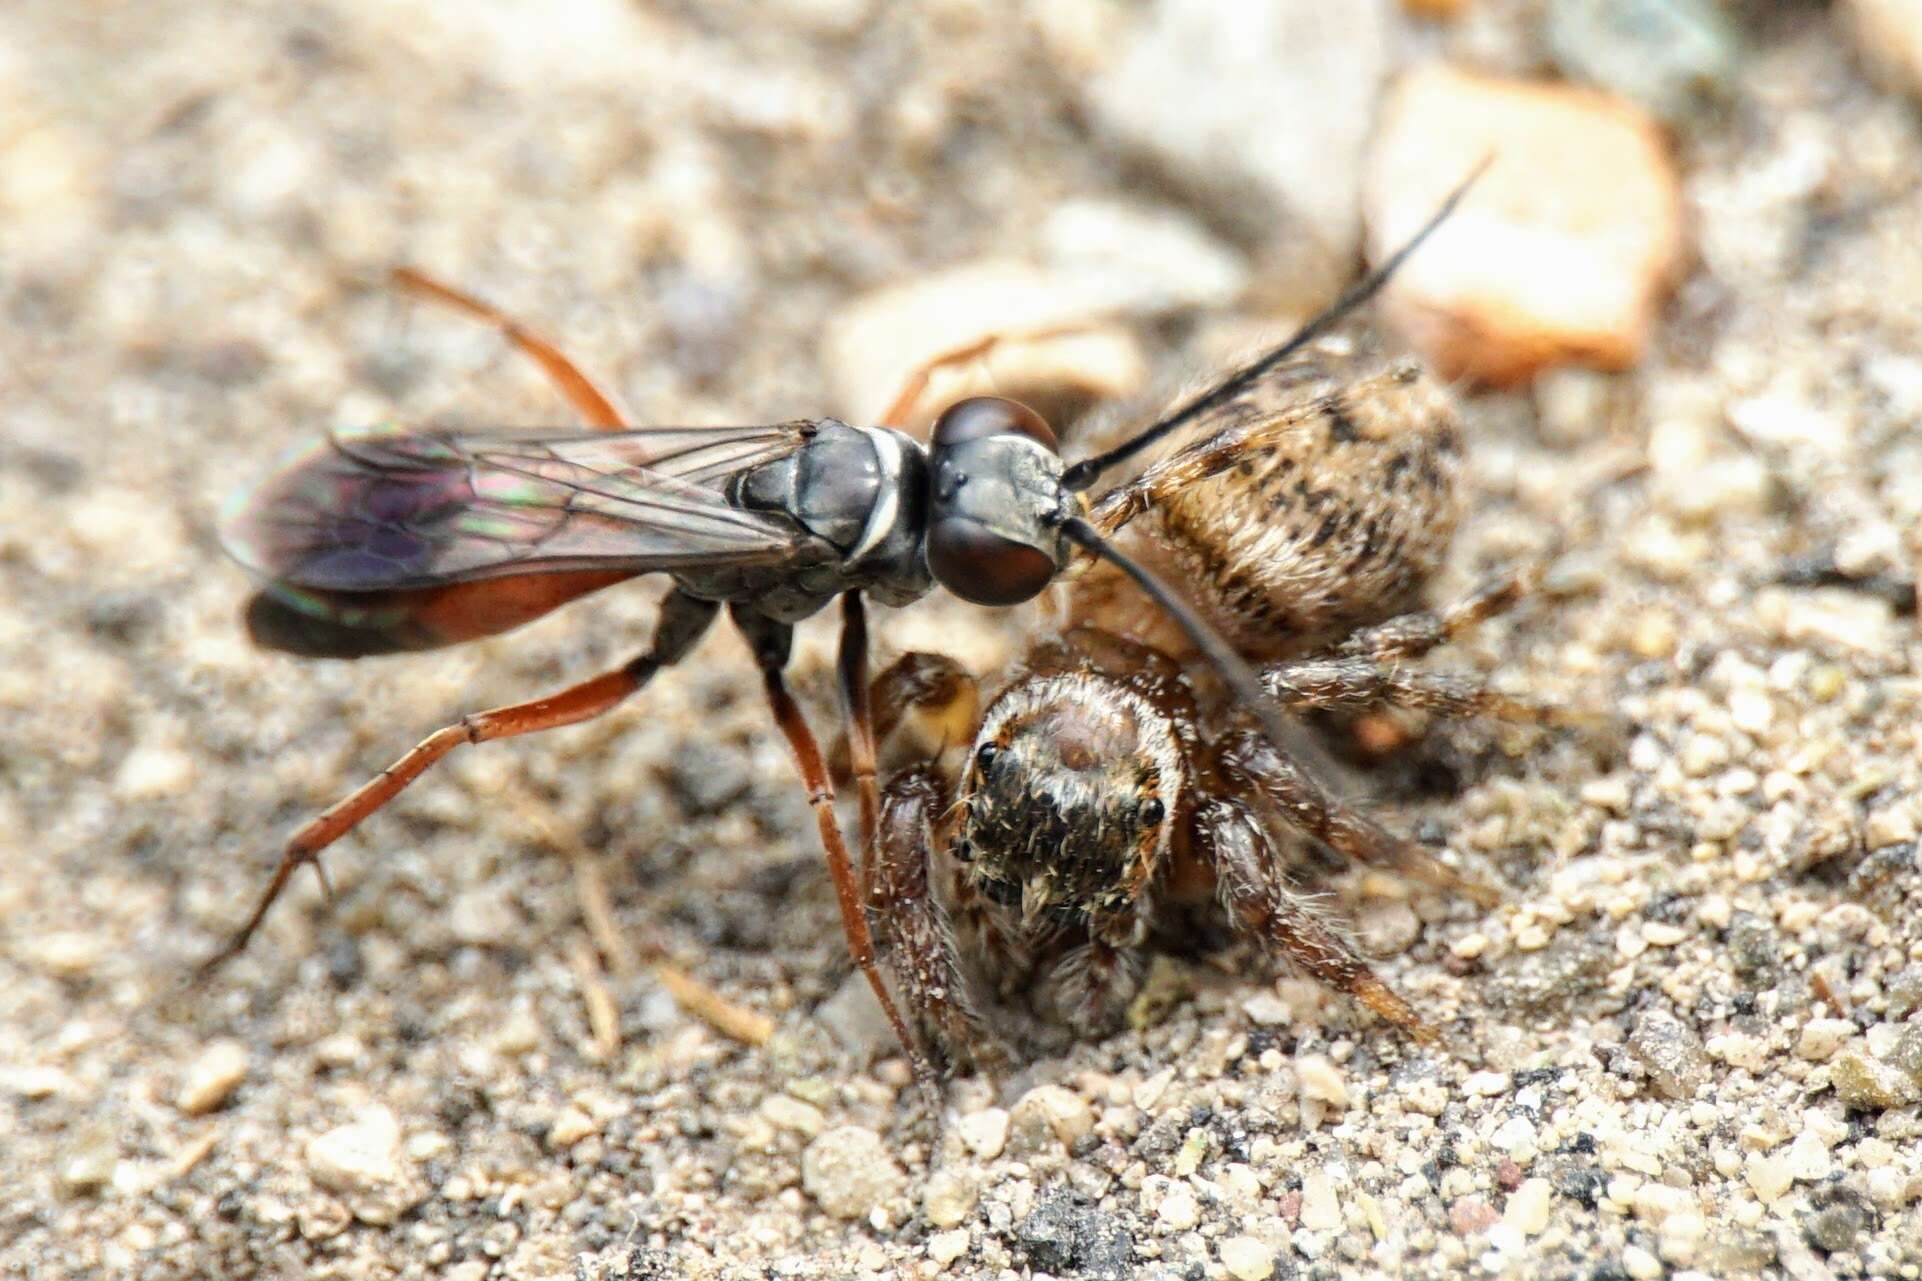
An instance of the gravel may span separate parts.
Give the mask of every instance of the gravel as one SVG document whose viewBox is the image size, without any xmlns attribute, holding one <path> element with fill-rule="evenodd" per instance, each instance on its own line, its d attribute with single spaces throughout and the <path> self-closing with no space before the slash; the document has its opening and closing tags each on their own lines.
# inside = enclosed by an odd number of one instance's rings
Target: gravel
<svg viewBox="0 0 1922 1281">
<path fill-rule="evenodd" d="M 1415 1045 L 1299 978 L 1268 979 L 1240 956 L 1167 966 L 1136 1025 L 988 1078 L 957 1080 L 938 1129 L 853 984 L 810 820 L 739 643 L 721 635 L 605 722 L 457 755 L 328 857 L 332 898 L 301 876 L 247 953 L 211 979 L 193 969 L 241 919 L 286 832 L 440 723 L 615 666 L 643 643 L 656 592 L 620 589 L 497 641 L 385 662 L 305 663 L 252 651 L 235 618 L 246 587 L 212 537 L 224 496 L 327 427 L 397 420 L 560 426 L 566 406 L 491 334 L 385 291 L 380 273 L 406 261 L 475 289 L 552 334 L 644 421 L 708 423 L 855 411 L 824 339 L 848 307 L 977 262 L 1081 273 L 1070 239 L 1113 264 L 1135 237 L 1154 270 L 1100 322 L 1148 361 L 1136 407 L 1277 331 L 1343 276 L 1374 83 L 1434 54 L 1491 76 L 1538 76 L 1551 60 L 1533 0 L 1481 0 L 1454 22 L 1381 18 L 1341 94 L 1253 123 L 1275 146 L 1219 167 L 1177 137 L 1110 95 L 1215 105 L 1156 33 L 1221 22 L 1227 6 L 781 0 L 687 4 L 25 4 L 0 9 L 0 384 L 0 1277 L 588 1278 L 755 1277 L 1915 1276 L 1922 1267 L 1922 741 L 1913 586 L 1922 524 L 1922 195 L 1913 178 L 1922 132 L 1905 66 L 1867 76 L 1846 22 L 1898 5 L 1733 4 L 1742 54 L 1674 145 L 1694 247 L 1637 368 L 1469 397 L 1468 511 L 1442 596 L 1523 558 L 1565 552 L 1539 595 L 1434 658 L 1521 694 L 1607 709 L 1627 722 L 1621 742 L 1482 724 L 1411 726 L 1398 758 L 1337 782 L 1506 892 L 1492 910 L 1375 876 L 1317 877 L 1443 1042 Z M 933 600 L 874 619 L 885 652 L 934 647 L 998 672 L 1034 623 Z M 817 718 L 833 708 L 832 626 L 802 628 L 794 681 Z M 746 1045 L 683 1007 L 661 961 L 773 1031 Z M 1266 93 L 1254 45 L 1219 102 Z M 1159 273 L 1184 260 L 1208 276 L 1184 292 Z"/>
</svg>

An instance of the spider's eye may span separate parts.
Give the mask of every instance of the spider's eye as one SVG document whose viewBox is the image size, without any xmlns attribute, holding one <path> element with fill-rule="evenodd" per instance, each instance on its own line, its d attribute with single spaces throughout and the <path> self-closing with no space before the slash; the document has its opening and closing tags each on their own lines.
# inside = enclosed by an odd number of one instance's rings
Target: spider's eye
<svg viewBox="0 0 1922 1281">
<path fill-rule="evenodd" d="M 999 746 L 991 741 L 981 744 L 976 753 L 975 760 L 977 768 L 984 773 L 989 769 L 999 753 Z"/>
<path fill-rule="evenodd" d="M 1149 798 L 1139 805 L 1138 814 L 1140 822 L 1147 827 L 1157 826 L 1165 816 L 1165 808 L 1161 800 L 1157 798 Z"/>
</svg>

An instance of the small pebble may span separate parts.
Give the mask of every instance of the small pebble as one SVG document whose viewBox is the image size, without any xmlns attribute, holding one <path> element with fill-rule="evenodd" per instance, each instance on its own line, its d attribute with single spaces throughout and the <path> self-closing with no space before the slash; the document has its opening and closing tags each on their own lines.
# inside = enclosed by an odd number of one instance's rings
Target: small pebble
<svg viewBox="0 0 1922 1281">
<path fill-rule="evenodd" d="M 1775 1201 L 1788 1191 L 1794 1180 L 1787 1160 L 1780 1155 L 1752 1151 L 1744 1160 L 1743 1172 L 1747 1183 L 1764 1205 Z"/>
<path fill-rule="evenodd" d="M 1069 395 L 1106 402 L 1137 392 L 1146 380 L 1146 364 L 1136 339 L 1126 330 L 1107 323 L 1119 303 L 1096 273 L 1043 269 L 1016 259 L 980 261 L 888 286 L 853 300 L 830 320 L 823 342 L 823 357 L 835 390 L 835 406 L 852 421 L 872 422 L 887 410 L 908 376 L 930 360 L 992 337 L 1002 339 L 980 359 L 945 369 L 907 416 L 907 423 L 924 424 L 939 401 L 991 391 L 1037 399 Z"/>
<path fill-rule="evenodd" d="M 1296 1065 L 1302 1096 L 1323 1102 L 1338 1110 L 1346 1109 L 1349 1101 L 1349 1093 L 1343 1073 L 1324 1055 L 1303 1055 L 1297 1059 Z"/>
<path fill-rule="evenodd" d="M 1830 1081 L 1838 1097 L 1848 1106 L 1859 1110 L 1879 1112 L 1915 1102 L 1922 1093 L 1915 1079 L 1895 1065 L 1876 1058 L 1868 1052 L 1866 1044 L 1858 1043 L 1849 1047 L 1834 1059 L 1830 1068 Z"/>
<path fill-rule="evenodd" d="M 944 1168 L 937 1170 L 929 1176 L 922 1194 L 923 1212 L 931 1225 L 937 1228 L 951 1228 L 965 1221 L 976 1204 L 976 1193 L 972 1181 L 952 1169 Z"/>
<path fill-rule="evenodd" d="M 1653 1281 L 1663 1275 L 1664 1269 L 1660 1261 L 1648 1250 L 1638 1245 L 1631 1244 L 1624 1248 L 1621 1259 L 1622 1270 L 1630 1277 L 1640 1281 Z"/>
<path fill-rule="evenodd" d="M 1672 1099 L 1689 1099 L 1708 1078 L 1708 1060 L 1700 1039 L 1693 1030 L 1665 1012 L 1650 1009 L 1638 1018 L 1627 1040 L 1628 1051 L 1648 1070 L 1651 1083 L 1660 1094 Z"/>
<path fill-rule="evenodd" d="M 1027 1152 L 1042 1150 L 1052 1141 L 1068 1147 L 1093 1128 L 1093 1109 L 1077 1094 L 1059 1085 L 1044 1085 L 1028 1091 L 1015 1104 L 1009 1115 L 1008 1131 L 1010 1142 Z"/>
<path fill-rule="evenodd" d="M 570 1105 L 562 1110 L 551 1124 L 546 1139 L 548 1148 L 553 1151 L 564 1151 L 598 1131 L 598 1126 L 594 1119 L 583 1109 Z"/>
<path fill-rule="evenodd" d="M 369 1106 L 353 1121 L 320 1134 L 309 1141 L 306 1151 L 308 1170 L 315 1183 L 328 1190 L 348 1193 L 368 1190 L 399 1181 L 404 1175 L 400 1145 L 400 1128 L 394 1113 L 383 1105 Z"/>
<path fill-rule="evenodd" d="M 1553 1193 L 1552 1186 L 1546 1178 L 1526 1179 L 1510 1196 L 1503 1212 L 1503 1222 L 1523 1236 L 1534 1236 L 1547 1228 Z"/>
<path fill-rule="evenodd" d="M 1171 0 L 1140 10 L 1145 16 L 1111 67 L 1088 84 L 1087 109 L 1097 127 L 1146 157 L 1251 235 L 1275 236 L 1278 221 L 1333 260 L 1351 256 L 1359 238 L 1358 173 L 1389 51 L 1389 17 L 1385 0 L 1346 0 L 1335 6 L 1219 3 L 1215 0 Z M 1277 124 L 1313 120 L 1314 128 L 1277 128 Z"/>
<path fill-rule="evenodd" d="M 237 1040 L 223 1038 L 213 1041 L 199 1054 L 185 1072 L 176 1104 L 182 1112 L 191 1116 L 203 1115 L 220 1107 L 231 1095 L 248 1073 L 249 1058 L 246 1046 Z"/>
<path fill-rule="evenodd" d="M 1857 1031 L 1851 1020 L 1831 1018 L 1817 1018 L 1809 1021 L 1803 1028 L 1797 1043 L 1797 1053 L 1801 1058 L 1818 1062 L 1825 1061 Z"/>
<path fill-rule="evenodd" d="M 1301 1226 L 1312 1231 L 1335 1231 L 1342 1226 L 1341 1208 L 1332 1181 L 1324 1170 L 1317 1169 L 1309 1172 L 1303 1177 L 1300 1219 Z"/>
<path fill-rule="evenodd" d="M 1185 1231 L 1194 1227 L 1200 1220 L 1200 1205 L 1192 1189 L 1184 1184 L 1177 1184 L 1162 1199 L 1156 1210 L 1156 1217 L 1164 1227 L 1173 1231 Z"/>
<path fill-rule="evenodd" d="M 1364 193 L 1372 259 L 1378 262 L 1403 244 L 1434 212 L 1445 195 L 1489 155 L 1495 161 L 1421 254 L 1406 263 L 1384 296 L 1384 310 L 1445 377 L 1467 376 L 1495 385 L 1516 385 L 1549 367 L 1569 363 L 1621 370 L 1639 361 L 1665 290 L 1680 260 L 1684 240 L 1679 180 L 1658 126 L 1638 109 L 1621 100 L 1559 84 L 1485 78 L 1433 64 L 1405 76 L 1384 109 Z"/>
<path fill-rule="evenodd" d="M 1217 1255 L 1224 1270 L 1236 1281 L 1265 1281 L 1275 1273 L 1275 1251 L 1254 1236 L 1241 1235 L 1222 1239 L 1217 1248 Z"/>
<path fill-rule="evenodd" d="M 970 1236 L 966 1228 L 932 1233 L 927 1239 L 926 1248 L 929 1259 L 939 1266 L 943 1267 L 966 1254 L 970 1246 Z"/>
<path fill-rule="evenodd" d="M 1864 59 L 1886 84 L 1922 100 L 1922 5 L 1913 0 L 1846 0 L 1841 7 L 1847 15 Z"/>
<path fill-rule="evenodd" d="M 64 1197 L 81 1197 L 97 1193 L 111 1184 L 118 1166 L 118 1151 L 113 1132 L 103 1125 L 89 1125 L 78 1130 L 60 1151 L 54 1173 L 56 1189 Z"/>
<path fill-rule="evenodd" d="M 1573 76 L 1636 101 L 1669 120 L 1681 121 L 1705 111 L 1726 96 L 1736 69 L 1739 41 L 1730 20 L 1712 0 L 1549 0 L 1544 34 L 1549 51 L 1560 67 Z"/>
<path fill-rule="evenodd" d="M 759 1110 L 764 1117 L 779 1128 L 795 1132 L 811 1139 L 821 1134 L 827 1125 L 825 1115 L 820 1108 L 784 1093 L 775 1093 L 763 1098 Z"/>
<path fill-rule="evenodd" d="M 1488 1071 L 1479 1071 L 1469 1075 L 1462 1083 L 1461 1090 L 1467 1094 L 1480 1097 L 1493 1097 L 1508 1093 L 1513 1083 L 1508 1074 Z"/>
<path fill-rule="evenodd" d="M 825 1131 L 802 1152 L 801 1187 L 831 1216 L 842 1219 L 866 1218 L 875 1207 L 902 1190 L 906 1181 L 887 1146 L 876 1132 L 860 1126 L 843 1126 Z"/>
<path fill-rule="evenodd" d="M 987 1108 L 960 1118 L 956 1125 L 956 1132 L 969 1149 L 984 1159 L 991 1160 L 1001 1155 L 1006 1145 L 1010 1127 L 1010 1112 L 999 1108 Z"/>
</svg>

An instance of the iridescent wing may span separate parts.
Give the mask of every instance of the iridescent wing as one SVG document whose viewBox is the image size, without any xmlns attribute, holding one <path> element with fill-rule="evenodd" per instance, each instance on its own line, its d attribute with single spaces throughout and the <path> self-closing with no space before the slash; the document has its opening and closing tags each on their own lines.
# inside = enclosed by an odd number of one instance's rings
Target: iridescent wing
<svg viewBox="0 0 1922 1281">
<path fill-rule="evenodd" d="M 790 454 L 812 434 L 812 423 L 792 423 L 739 428 L 653 428 L 618 433 L 514 438 L 438 433 L 393 433 L 335 437 L 301 456 L 230 507 L 222 523 L 222 539 L 231 555 L 269 586 L 327 592 L 384 592 L 535 573 L 582 571 L 639 573 L 697 567 L 748 567 L 810 557 L 817 540 L 776 514 L 738 509 L 725 496 L 728 477 Z"/>
</svg>

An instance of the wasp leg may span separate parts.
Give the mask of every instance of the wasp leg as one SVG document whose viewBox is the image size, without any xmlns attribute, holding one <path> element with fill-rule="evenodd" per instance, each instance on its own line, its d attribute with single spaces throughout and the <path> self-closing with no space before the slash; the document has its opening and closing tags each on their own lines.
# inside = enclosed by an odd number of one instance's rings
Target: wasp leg
<svg viewBox="0 0 1922 1281">
<path fill-rule="evenodd" d="M 1084 331 L 1089 326 L 1081 321 L 1004 334 L 996 333 L 942 352 L 926 360 L 909 374 L 877 425 L 906 430 L 912 413 L 919 404 L 935 374 L 984 359 L 999 345 L 1016 341 L 1035 341 L 1049 339 Z"/>
<path fill-rule="evenodd" d="M 562 727 L 599 717 L 644 687 L 659 669 L 680 660 L 707 628 L 718 607 L 676 592 L 665 599 L 650 649 L 626 665 L 540 699 L 463 716 L 459 721 L 435 732 L 372 779 L 303 826 L 289 839 L 273 877 L 247 922 L 226 946 L 201 966 L 203 974 L 244 949 L 297 869 L 305 863 L 319 868 L 318 854 L 383 806 L 457 747 Z"/>
<path fill-rule="evenodd" d="M 401 290 L 448 307 L 496 328 L 511 345 L 538 363 L 562 395 L 591 426 L 605 430 L 620 430 L 630 426 L 607 395 L 551 342 L 485 301 L 440 281 L 415 268 L 402 266 L 391 269 L 390 281 Z"/>
<path fill-rule="evenodd" d="M 1464 894 L 1487 907 L 1500 901 L 1495 892 L 1466 878 L 1437 859 L 1426 847 L 1390 832 L 1332 796 L 1304 770 L 1259 733 L 1245 730 L 1234 733 L 1220 748 L 1218 767 L 1229 795 L 1259 795 L 1272 805 L 1281 822 L 1345 857 L 1368 865 L 1384 867 L 1428 884 Z"/>
<path fill-rule="evenodd" d="M 853 957 L 867 979 L 910 1061 L 910 1065 L 935 1118 L 941 1116 L 938 1078 L 919 1047 L 891 997 L 877 964 L 861 893 L 834 809 L 834 788 L 819 744 L 788 690 L 783 675 L 791 647 L 792 627 L 730 604 L 730 613 L 752 649 L 762 672 L 765 693 L 777 725 L 787 739 L 813 808 L 834 885 L 845 934 Z"/>
<path fill-rule="evenodd" d="M 891 777 L 885 794 L 874 870 L 865 899 L 883 942 L 882 954 L 919 1028 L 927 1031 L 932 1055 L 945 1072 L 959 1059 L 991 1070 L 1012 1060 L 1005 1044 L 982 1015 L 975 990 L 960 962 L 953 926 L 931 886 L 932 863 L 940 843 L 936 825 L 953 800 L 935 765 L 927 762 Z"/>
<path fill-rule="evenodd" d="M 843 593 L 843 624 L 837 671 L 848 728 L 847 742 L 851 772 L 858 792 L 860 816 L 861 873 L 864 898 L 872 876 L 879 807 L 876 759 L 876 734 L 871 710 L 865 606 L 858 592 Z"/>
<path fill-rule="evenodd" d="M 1353 946 L 1322 917 L 1309 898 L 1297 892 L 1288 882 L 1280 859 L 1258 816 L 1245 799 L 1226 793 L 1209 798 L 1198 810 L 1194 827 L 1202 854 L 1215 869 L 1217 895 L 1233 921 L 1267 948 L 1291 961 L 1321 983 L 1352 998 L 1425 1043 L 1437 1040 L 1436 1033 L 1370 968 Z"/>
</svg>

